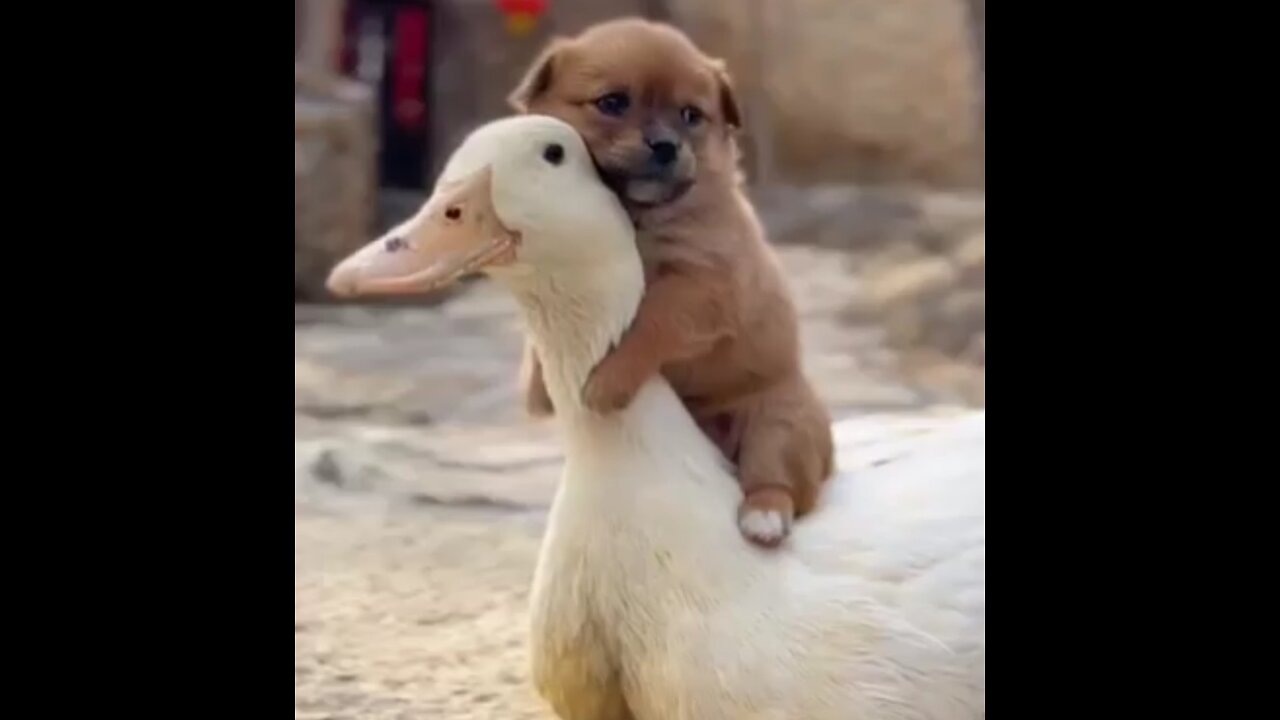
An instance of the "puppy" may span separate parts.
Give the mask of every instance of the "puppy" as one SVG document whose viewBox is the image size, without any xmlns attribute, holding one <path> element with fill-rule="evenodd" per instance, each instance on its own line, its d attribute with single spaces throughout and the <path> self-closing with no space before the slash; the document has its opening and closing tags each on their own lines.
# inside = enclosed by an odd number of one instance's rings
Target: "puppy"
<svg viewBox="0 0 1280 720">
<path fill-rule="evenodd" d="M 834 463 L 830 416 L 802 374 L 796 312 L 779 265 L 740 186 L 736 138 L 741 116 L 724 63 L 703 55 L 684 34 L 669 26 L 635 18 L 597 24 L 574 39 L 555 39 L 534 62 L 509 99 L 518 112 L 552 115 L 573 125 L 584 138 L 605 181 L 617 193 L 636 224 L 639 249 L 645 265 L 647 289 L 635 320 L 616 347 L 595 367 L 583 392 L 586 406 L 601 413 L 624 408 L 648 378 L 661 371 L 705 431 L 737 467 L 745 498 L 739 510 L 739 528 L 749 540 L 770 548 L 788 536 L 793 519 L 812 510 Z M 527 407 L 535 416 L 552 413 L 536 354 L 527 342 L 522 373 Z"/>
</svg>

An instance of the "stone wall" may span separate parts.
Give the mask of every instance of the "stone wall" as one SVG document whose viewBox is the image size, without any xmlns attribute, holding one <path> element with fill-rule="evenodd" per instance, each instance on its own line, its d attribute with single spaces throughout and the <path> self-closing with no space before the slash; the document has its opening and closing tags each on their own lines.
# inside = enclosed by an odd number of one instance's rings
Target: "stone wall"
<svg viewBox="0 0 1280 720">
<path fill-rule="evenodd" d="M 641 15 L 670 21 L 686 30 L 705 51 L 728 61 L 746 108 L 748 152 L 759 152 L 762 132 L 771 151 L 774 180 L 789 182 L 919 183 L 951 187 L 974 187 L 979 178 L 975 68 L 965 0 L 653 0 L 555 0 L 534 34 L 520 39 L 508 35 L 493 0 L 450 0 L 436 3 L 436 66 L 433 75 L 433 177 L 439 163 L 476 123 L 510 112 L 504 100 L 531 60 L 554 34 L 574 34 L 592 23 L 624 15 Z M 766 32 L 753 32 L 753 9 L 759 3 Z"/>
<path fill-rule="evenodd" d="M 976 68 L 965 0 L 805 0 L 717 2 L 702 0 L 670 0 L 673 18 L 709 53 L 725 58 L 748 101 L 748 122 L 769 133 L 775 179 L 793 182 L 919 183 L 945 187 L 973 187 L 980 181 Z M 756 33 L 751 10 L 759 2 L 761 31 Z"/>
<path fill-rule="evenodd" d="M 295 300 L 320 301 L 329 298 L 323 283 L 334 264 L 369 240 L 373 229 L 377 198 L 375 112 L 372 93 L 362 85 L 315 74 L 299 66 L 295 73 Z"/>
</svg>

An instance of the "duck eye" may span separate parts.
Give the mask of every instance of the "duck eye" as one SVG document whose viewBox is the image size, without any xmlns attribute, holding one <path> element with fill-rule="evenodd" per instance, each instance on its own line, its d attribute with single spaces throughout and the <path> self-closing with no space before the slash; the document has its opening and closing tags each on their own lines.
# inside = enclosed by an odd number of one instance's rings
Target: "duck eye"
<svg viewBox="0 0 1280 720">
<path fill-rule="evenodd" d="M 692 106 L 685 106 L 681 111 L 681 117 L 685 124 L 692 127 L 697 125 L 703 120 L 704 116 L 702 112 L 697 108 Z"/>
<path fill-rule="evenodd" d="M 543 152 L 543 158 L 553 165 L 560 165 L 564 157 L 564 149 L 559 143 L 553 143 L 545 146 Z"/>
<path fill-rule="evenodd" d="M 614 116 L 620 116 L 628 109 L 630 104 L 629 97 L 624 93 L 616 92 L 604 95 L 595 101 L 596 106 L 599 111 L 607 115 Z"/>
<path fill-rule="evenodd" d="M 459 207 L 454 206 L 446 209 L 445 216 L 450 220 L 458 220 L 461 215 L 461 211 Z"/>
</svg>

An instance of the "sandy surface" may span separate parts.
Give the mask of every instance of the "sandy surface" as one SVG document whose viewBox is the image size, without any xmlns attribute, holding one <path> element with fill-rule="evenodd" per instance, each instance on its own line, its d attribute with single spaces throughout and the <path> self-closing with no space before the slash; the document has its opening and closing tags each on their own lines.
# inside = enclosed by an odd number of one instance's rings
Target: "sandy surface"
<svg viewBox="0 0 1280 720">
<path fill-rule="evenodd" d="M 373 720 L 385 718 L 549 718 L 528 685 L 524 649 L 527 592 L 545 516 L 563 459 L 551 425 L 523 419 L 516 401 L 515 378 L 521 336 L 513 304 L 494 287 L 482 282 L 443 306 L 402 310 L 298 307 L 295 326 L 295 717 Z M 868 418 L 866 427 L 877 432 L 908 426 L 913 419 L 947 411 L 928 388 L 909 387 L 893 377 L 892 360 L 878 331 L 847 327 L 841 314 L 858 288 L 840 252 L 784 246 L 783 259 L 792 272 L 802 315 L 808 371 L 837 416 L 887 412 L 887 418 Z"/>
</svg>

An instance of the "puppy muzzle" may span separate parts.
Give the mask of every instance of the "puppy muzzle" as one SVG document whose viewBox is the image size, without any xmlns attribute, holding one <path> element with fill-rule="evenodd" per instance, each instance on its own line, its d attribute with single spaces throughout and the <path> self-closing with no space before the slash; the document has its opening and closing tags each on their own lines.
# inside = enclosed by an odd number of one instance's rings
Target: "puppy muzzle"
<svg viewBox="0 0 1280 720">
<path fill-rule="evenodd" d="M 627 168 L 600 168 L 600 174 L 611 189 L 625 201 L 640 206 L 653 206 L 671 203 L 683 196 L 694 185 L 694 172 L 696 164 L 688 150 L 680 149 L 676 158 L 665 162 L 658 162 L 652 154 L 639 163 Z"/>
</svg>

